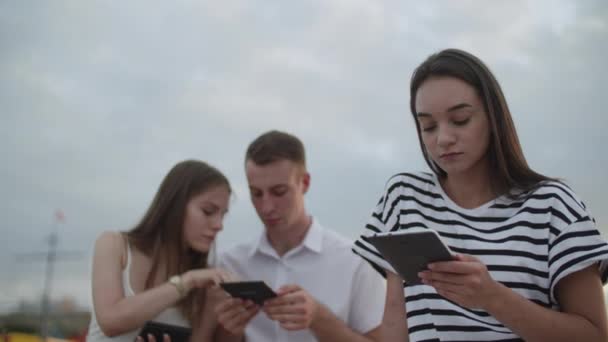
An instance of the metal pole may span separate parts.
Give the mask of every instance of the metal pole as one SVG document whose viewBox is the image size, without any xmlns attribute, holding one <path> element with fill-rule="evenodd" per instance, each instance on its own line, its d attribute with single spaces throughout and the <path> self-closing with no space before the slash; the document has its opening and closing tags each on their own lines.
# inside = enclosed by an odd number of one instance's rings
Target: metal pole
<svg viewBox="0 0 608 342">
<path fill-rule="evenodd" d="M 45 271 L 45 275 L 43 292 L 41 300 L 41 305 L 39 333 L 43 342 L 47 342 L 49 333 L 49 318 L 51 315 L 51 292 L 54 274 L 54 266 L 56 262 L 65 259 L 71 259 L 80 258 L 83 253 L 75 251 L 57 251 L 59 237 L 58 230 L 58 225 L 65 222 L 64 213 L 60 210 L 56 210 L 55 217 L 51 229 L 51 233 L 48 239 L 48 250 L 41 252 L 36 252 L 17 255 L 17 261 L 21 262 L 26 261 L 36 261 L 42 259 L 46 260 Z"/>
<path fill-rule="evenodd" d="M 56 259 L 56 250 L 58 237 L 57 236 L 57 222 L 54 223 L 53 231 L 49 238 L 49 248 L 46 260 L 46 267 L 44 287 L 42 298 L 41 312 L 40 335 L 43 342 L 47 342 L 48 338 L 48 325 L 50 296 L 52 283 L 55 259 Z"/>
</svg>

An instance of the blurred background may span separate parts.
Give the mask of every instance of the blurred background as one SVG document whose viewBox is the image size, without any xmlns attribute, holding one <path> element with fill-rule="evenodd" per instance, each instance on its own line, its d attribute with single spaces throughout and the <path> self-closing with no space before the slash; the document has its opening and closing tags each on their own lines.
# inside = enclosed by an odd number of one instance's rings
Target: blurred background
<svg viewBox="0 0 608 342">
<path fill-rule="evenodd" d="M 608 2 L 602 0 L 422 1 L 336 0 L 284 1 L 67 1 L 7 0 L 0 3 L 0 187 L 3 197 L 0 207 L 0 329 L 37 333 L 50 245 L 57 246 L 49 288 L 50 335 L 59 338 L 78 338 L 84 331 L 91 306 L 89 277 L 93 243 L 103 230 L 127 230 L 137 222 L 149 204 L 163 176 L 176 162 L 190 158 L 202 159 L 224 171 L 237 191 L 218 243 L 220 249 L 251 238 L 263 229 L 250 203 L 243 168 L 244 151 L 251 140 L 269 129 L 285 130 L 299 136 L 306 145 L 312 181 L 306 207 L 323 224 L 353 238 L 360 232 L 388 177 L 403 170 L 425 170 L 409 109 L 408 81 L 414 68 L 432 53 L 450 46 L 467 50 L 482 58 L 495 73 L 506 95 L 529 163 L 539 172 L 565 179 L 590 207 L 603 234 L 608 233 L 608 194 L 606 138 L 608 98 L 605 87 L 608 76 Z"/>
</svg>

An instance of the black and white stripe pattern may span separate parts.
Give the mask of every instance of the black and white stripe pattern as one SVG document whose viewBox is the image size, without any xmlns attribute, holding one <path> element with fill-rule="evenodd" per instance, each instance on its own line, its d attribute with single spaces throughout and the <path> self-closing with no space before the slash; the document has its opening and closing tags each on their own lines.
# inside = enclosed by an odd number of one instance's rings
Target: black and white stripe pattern
<svg viewBox="0 0 608 342">
<path fill-rule="evenodd" d="M 557 282 L 569 274 L 598 262 L 604 283 L 608 277 L 608 244 L 603 240 L 595 226 L 595 222 L 582 202 L 566 185 L 558 182 L 545 182 L 531 193 L 519 200 L 512 200 L 503 196 L 475 209 L 465 209 L 458 206 L 449 199 L 438 184 L 437 178 L 433 174 L 423 173 L 404 173 L 393 176 L 389 181 L 362 235 L 369 236 L 375 233 L 407 229 L 435 229 L 452 250 L 458 253 L 474 255 L 486 264 L 493 278 L 531 301 L 548 308 L 559 309 L 554 293 Z M 432 287 L 424 285 L 405 286 L 410 341 L 522 341 L 517 336 L 484 311 L 467 309 L 448 301 L 436 293 Z M 360 238 L 355 243 L 353 251 L 369 261 L 380 273 L 393 269 L 372 246 Z"/>
</svg>

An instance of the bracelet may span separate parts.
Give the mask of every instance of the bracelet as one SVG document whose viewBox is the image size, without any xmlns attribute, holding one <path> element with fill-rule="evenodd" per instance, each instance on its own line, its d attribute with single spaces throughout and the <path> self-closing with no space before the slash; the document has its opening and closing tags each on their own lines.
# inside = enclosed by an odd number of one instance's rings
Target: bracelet
<svg viewBox="0 0 608 342">
<path fill-rule="evenodd" d="M 171 277 L 170 277 L 168 282 L 176 288 L 181 298 L 185 297 L 187 294 L 187 292 L 184 285 L 182 281 L 182 277 L 179 275 L 175 275 Z"/>
</svg>

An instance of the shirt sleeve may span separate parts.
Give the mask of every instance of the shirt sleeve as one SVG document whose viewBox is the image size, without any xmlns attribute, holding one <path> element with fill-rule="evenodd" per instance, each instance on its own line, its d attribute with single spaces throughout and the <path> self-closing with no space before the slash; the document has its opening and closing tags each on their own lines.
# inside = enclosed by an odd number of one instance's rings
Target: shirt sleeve
<svg viewBox="0 0 608 342">
<path fill-rule="evenodd" d="M 352 292 L 350 301 L 351 305 L 348 320 L 348 325 L 354 330 L 362 334 L 365 334 L 380 326 L 384 312 L 384 306 L 386 294 L 386 280 L 376 272 L 368 263 L 361 261 L 354 276 L 352 286 Z"/>
<path fill-rule="evenodd" d="M 388 263 L 372 244 L 365 239 L 373 234 L 390 231 L 390 227 L 394 226 L 395 222 L 398 222 L 398 210 L 395 210 L 392 202 L 396 195 L 397 189 L 393 189 L 394 177 L 387 184 L 383 194 L 373 210 L 367 223 L 359 237 L 355 242 L 352 251 L 367 261 L 377 271 L 384 276 L 386 276 L 386 270 L 396 273 L 392 266 Z"/>
<path fill-rule="evenodd" d="M 595 223 L 589 212 L 580 201 L 576 200 L 579 205 L 576 209 L 580 210 L 579 214 L 576 219 L 569 223 L 556 234 L 549 242 L 549 258 L 550 294 L 552 302 L 557 303 L 555 291 L 557 284 L 566 276 L 595 264 L 599 267 L 602 281 L 604 285 L 608 282 L 608 244 L 597 229 Z"/>
</svg>

